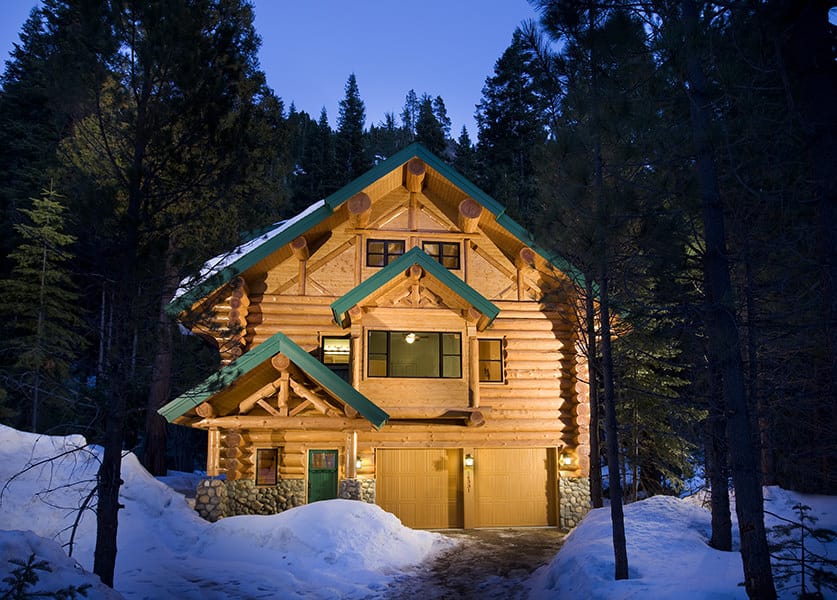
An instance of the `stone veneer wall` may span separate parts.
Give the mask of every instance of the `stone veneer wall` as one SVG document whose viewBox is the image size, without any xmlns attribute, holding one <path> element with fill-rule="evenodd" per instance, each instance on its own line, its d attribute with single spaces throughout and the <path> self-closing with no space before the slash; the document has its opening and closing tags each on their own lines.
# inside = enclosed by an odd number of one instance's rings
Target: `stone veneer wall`
<svg viewBox="0 0 837 600">
<path fill-rule="evenodd" d="M 276 486 L 256 486 L 252 480 L 227 481 L 220 479 L 208 479 L 200 482 L 197 487 L 195 509 L 202 518 L 212 522 L 224 517 L 237 515 L 276 514 L 305 503 L 305 483 L 303 479 L 283 479 L 278 481 Z"/>
<path fill-rule="evenodd" d="M 376 479 L 344 479 L 339 482 L 338 498 L 356 500 L 360 500 L 374 505 L 376 501 Z"/>
<path fill-rule="evenodd" d="M 563 529 L 570 529 L 578 524 L 581 520 L 589 511 L 591 506 L 591 502 L 589 488 L 589 478 L 584 477 L 576 478 L 569 478 L 559 477 L 559 527 Z"/>
</svg>

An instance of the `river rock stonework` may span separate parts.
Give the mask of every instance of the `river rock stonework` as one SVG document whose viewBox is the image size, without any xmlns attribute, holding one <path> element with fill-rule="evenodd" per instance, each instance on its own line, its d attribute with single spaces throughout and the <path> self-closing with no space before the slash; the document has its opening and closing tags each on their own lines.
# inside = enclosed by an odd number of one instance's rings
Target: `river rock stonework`
<svg viewBox="0 0 837 600">
<path fill-rule="evenodd" d="M 360 500 L 375 505 L 376 497 L 375 479 L 344 479 L 339 482 L 338 498 L 354 500 Z"/>
<path fill-rule="evenodd" d="M 570 529 L 576 526 L 587 513 L 590 509 L 589 478 L 565 478 L 561 477 L 559 481 L 559 526 L 563 529 Z"/>
<path fill-rule="evenodd" d="M 276 486 L 264 487 L 257 487 L 253 481 L 247 480 L 227 481 L 219 479 L 208 479 L 200 482 L 197 487 L 195 509 L 202 518 L 212 522 L 224 517 L 238 515 L 261 515 L 276 514 L 305 503 L 305 484 L 303 479 L 284 479 L 279 481 Z"/>
</svg>

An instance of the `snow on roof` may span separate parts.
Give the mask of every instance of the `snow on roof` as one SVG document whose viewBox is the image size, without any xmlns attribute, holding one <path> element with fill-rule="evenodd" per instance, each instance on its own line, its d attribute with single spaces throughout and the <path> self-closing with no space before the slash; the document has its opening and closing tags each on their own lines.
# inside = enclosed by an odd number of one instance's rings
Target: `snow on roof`
<svg viewBox="0 0 837 600">
<path fill-rule="evenodd" d="M 234 263 L 241 258 L 288 229 L 296 223 L 323 206 L 325 201 L 319 200 L 292 218 L 275 223 L 269 230 L 238 246 L 231 251 L 214 257 L 204 264 L 198 274 L 186 278 L 181 281 L 174 295 L 173 300 L 178 299 L 192 289 Z"/>
</svg>

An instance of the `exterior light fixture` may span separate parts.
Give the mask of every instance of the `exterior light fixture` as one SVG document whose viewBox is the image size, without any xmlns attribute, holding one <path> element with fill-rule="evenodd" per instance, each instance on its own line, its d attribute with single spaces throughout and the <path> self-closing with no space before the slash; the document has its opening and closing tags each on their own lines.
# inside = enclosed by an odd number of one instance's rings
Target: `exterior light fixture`
<svg viewBox="0 0 837 600">
<path fill-rule="evenodd" d="M 357 469 L 361 469 L 362 467 L 362 460 L 359 458 L 357 458 L 356 461 L 356 467 Z"/>
<path fill-rule="evenodd" d="M 465 455 L 464 459 L 464 463 L 465 467 L 473 467 L 474 465 L 474 457 L 470 453 Z"/>
<path fill-rule="evenodd" d="M 571 465 L 573 461 L 572 457 L 569 453 L 565 452 L 561 454 L 560 459 L 562 465 L 567 466 Z"/>
<path fill-rule="evenodd" d="M 405 336 L 405 340 L 407 344 L 412 344 L 415 342 L 416 338 L 416 334 L 411 332 Z"/>
</svg>

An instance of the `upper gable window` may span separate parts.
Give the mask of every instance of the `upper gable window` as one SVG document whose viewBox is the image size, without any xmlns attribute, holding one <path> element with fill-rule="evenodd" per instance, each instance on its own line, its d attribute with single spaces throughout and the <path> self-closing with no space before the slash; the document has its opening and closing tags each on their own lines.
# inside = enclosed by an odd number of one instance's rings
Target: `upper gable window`
<svg viewBox="0 0 837 600">
<path fill-rule="evenodd" d="M 405 250 L 405 240 L 388 240 L 368 239 L 366 250 L 366 265 L 372 267 L 382 267 L 387 265 L 396 258 L 404 254 Z"/>
<path fill-rule="evenodd" d="M 457 242 L 423 242 L 422 247 L 423 251 L 448 269 L 460 269 L 460 244 Z"/>
</svg>

